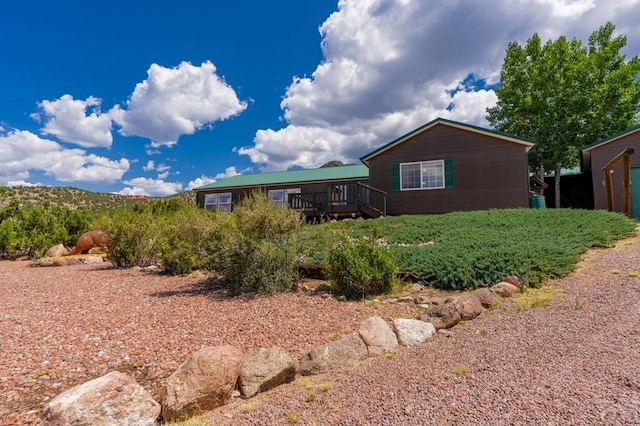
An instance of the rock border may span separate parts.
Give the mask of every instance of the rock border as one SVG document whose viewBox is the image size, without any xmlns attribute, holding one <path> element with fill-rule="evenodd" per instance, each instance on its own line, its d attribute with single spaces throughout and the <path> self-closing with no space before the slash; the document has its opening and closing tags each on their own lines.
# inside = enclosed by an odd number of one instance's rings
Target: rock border
<svg viewBox="0 0 640 426">
<path fill-rule="evenodd" d="M 104 405 L 111 411 L 126 413 L 129 424 L 154 425 L 159 421 L 183 420 L 228 404 L 234 395 L 247 399 L 294 380 L 297 375 L 317 375 L 346 368 L 369 358 L 397 352 L 401 348 L 421 344 L 437 333 L 448 335 L 448 329 L 463 321 L 473 320 L 485 310 L 500 304 L 500 298 L 509 298 L 520 292 L 526 284 L 517 276 L 511 276 L 491 287 L 477 289 L 454 298 L 443 300 L 422 295 L 385 299 L 379 303 L 412 303 L 424 309 L 424 313 L 417 318 L 396 318 L 389 324 L 384 319 L 374 316 L 362 321 L 358 331 L 312 349 L 299 360 L 295 360 L 283 349 L 275 347 L 244 353 L 229 345 L 202 348 L 189 356 L 185 361 L 168 379 L 162 390 L 160 401 L 153 401 L 145 390 L 127 375 L 116 371 L 76 386 L 58 395 L 44 407 L 42 425 L 63 425 L 60 419 L 74 418 L 74 425 L 94 425 L 97 418 L 104 425 L 120 425 L 123 419 L 104 418 Z M 132 396 L 126 392 L 136 393 L 140 401 L 139 407 L 131 404 Z M 321 297 L 330 297 L 327 292 L 314 291 Z M 110 392 L 105 399 L 104 386 L 109 386 Z M 104 385 L 114 378 L 118 379 L 117 383 Z"/>
</svg>

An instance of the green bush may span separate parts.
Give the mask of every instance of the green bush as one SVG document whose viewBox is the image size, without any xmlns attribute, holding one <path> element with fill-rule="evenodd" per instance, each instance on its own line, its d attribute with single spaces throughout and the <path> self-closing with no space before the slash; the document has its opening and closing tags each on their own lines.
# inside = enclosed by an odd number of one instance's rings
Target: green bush
<svg viewBox="0 0 640 426">
<path fill-rule="evenodd" d="M 222 267 L 224 258 L 224 243 L 230 240 L 230 236 L 233 231 L 233 224 L 230 215 L 209 212 L 194 206 L 176 212 L 163 231 L 163 241 L 161 245 L 162 266 L 169 274 L 185 274 L 198 269 L 219 271 Z"/>
<path fill-rule="evenodd" d="M 150 212 L 138 212 L 131 210 L 120 210 L 103 215 L 97 222 L 97 226 L 111 237 L 109 245 L 108 257 L 116 266 L 125 267 L 154 265 L 159 263 L 161 259 L 161 248 L 160 244 L 165 218 L 153 216 Z"/>
<path fill-rule="evenodd" d="M 295 289 L 298 278 L 299 254 L 302 250 L 302 242 L 297 232 L 304 224 L 298 212 L 273 203 L 264 192 L 254 192 L 237 205 L 231 215 L 234 232 L 228 233 L 222 244 L 221 256 L 222 260 L 221 269 L 224 275 L 226 286 L 230 293 L 235 294 L 250 291 L 256 291 L 268 294 Z"/>
<path fill-rule="evenodd" d="M 50 247 L 59 244 L 70 246 L 74 245 L 78 237 L 88 229 L 89 219 L 88 213 L 83 211 L 73 211 L 45 202 L 41 205 L 27 208 L 22 208 L 17 200 L 12 200 L 0 209 L 0 257 L 6 257 L 13 258 L 21 256 L 34 257 L 42 256 Z"/>
<path fill-rule="evenodd" d="M 352 299 L 388 293 L 395 288 L 396 280 L 395 276 L 396 266 L 387 250 L 377 244 L 374 233 L 369 237 L 354 237 L 342 236 L 329 250 L 326 267 L 327 274 L 336 293 Z"/>
</svg>

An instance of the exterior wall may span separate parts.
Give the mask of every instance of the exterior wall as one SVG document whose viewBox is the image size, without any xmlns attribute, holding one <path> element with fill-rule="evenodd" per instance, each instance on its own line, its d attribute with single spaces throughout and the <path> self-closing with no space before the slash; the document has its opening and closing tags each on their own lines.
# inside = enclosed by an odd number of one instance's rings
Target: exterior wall
<svg viewBox="0 0 640 426">
<path fill-rule="evenodd" d="M 608 163 L 608 162 L 627 148 L 634 148 L 635 152 L 631 157 L 631 167 L 640 167 L 640 131 L 636 131 L 620 138 L 596 147 L 590 150 L 592 183 L 593 184 L 594 206 L 595 209 L 607 209 L 606 190 L 604 184 L 604 176 L 601 168 Z M 622 206 L 622 182 L 621 177 L 622 173 L 621 166 L 617 165 L 613 170 L 614 203 L 615 211 L 621 212 Z"/>
<path fill-rule="evenodd" d="M 525 146 L 469 131 L 439 124 L 383 152 L 369 160 L 370 174 L 370 185 L 387 192 L 387 215 L 439 213 L 497 208 L 510 208 L 529 207 L 529 191 L 527 157 Z M 452 158 L 454 162 L 454 187 L 449 189 L 431 189 L 427 190 L 393 191 L 392 184 L 392 172 L 393 164 L 399 163 L 445 159 Z"/>
</svg>

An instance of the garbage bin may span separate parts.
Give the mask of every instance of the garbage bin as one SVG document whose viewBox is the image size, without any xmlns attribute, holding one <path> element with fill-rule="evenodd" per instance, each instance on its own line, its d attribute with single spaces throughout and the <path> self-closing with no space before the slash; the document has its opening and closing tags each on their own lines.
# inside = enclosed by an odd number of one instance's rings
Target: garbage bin
<svg viewBox="0 0 640 426">
<path fill-rule="evenodd" d="M 530 207 L 532 208 L 541 209 L 545 208 L 545 197 L 542 195 L 534 195 L 530 197 Z"/>
</svg>

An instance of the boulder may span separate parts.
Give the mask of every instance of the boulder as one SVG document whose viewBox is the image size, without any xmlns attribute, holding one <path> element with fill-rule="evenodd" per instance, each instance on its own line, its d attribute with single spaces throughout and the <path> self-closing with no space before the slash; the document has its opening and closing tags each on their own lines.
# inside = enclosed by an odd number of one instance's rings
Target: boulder
<svg viewBox="0 0 640 426">
<path fill-rule="evenodd" d="M 42 424 L 49 426 L 59 425 L 92 426 L 96 425 L 113 426 L 125 425 L 136 426 L 154 426 L 161 410 L 160 404 L 151 398 L 150 394 L 132 378 L 126 374 L 115 371 L 75 387 L 57 396 L 46 405 L 43 413 Z"/>
<path fill-rule="evenodd" d="M 242 364 L 239 376 L 239 387 L 241 394 L 245 397 L 251 397 L 260 392 L 264 392 L 275 387 L 293 380 L 296 374 L 296 361 L 283 349 L 276 347 L 264 349 L 245 355 Z"/>
<path fill-rule="evenodd" d="M 110 242 L 110 237 L 104 232 L 100 230 L 91 230 L 81 235 L 77 241 L 74 247 L 69 251 L 68 255 L 72 255 L 84 253 L 88 252 L 91 248 L 96 247 L 107 247 Z"/>
<path fill-rule="evenodd" d="M 506 277 L 503 281 L 515 285 L 519 290 L 526 286 L 527 285 L 525 281 L 521 278 L 516 275 L 511 275 Z"/>
<path fill-rule="evenodd" d="M 485 287 L 477 289 L 470 293 L 474 295 L 479 299 L 481 303 L 484 308 L 491 308 L 499 303 L 497 298 L 493 292 L 489 289 Z"/>
<path fill-rule="evenodd" d="M 461 320 L 460 314 L 453 303 L 445 303 L 443 304 L 433 305 L 424 314 L 419 317 L 420 320 L 432 323 L 436 329 L 447 329 L 456 325 Z"/>
<path fill-rule="evenodd" d="M 519 291 L 517 286 L 507 282 L 501 282 L 491 287 L 491 291 L 503 297 L 511 297 L 515 295 Z"/>
<path fill-rule="evenodd" d="M 429 322 L 427 322 L 415 319 L 404 319 L 394 319 L 393 324 L 396 333 L 401 344 L 407 346 L 412 346 L 427 340 L 436 332 L 434 325 Z"/>
<path fill-rule="evenodd" d="M 473 319 L 482 313 L 483 307 L 478 297 L 472 294 L 467 294 L 461 296 L 456 299 L 453 303 L 459 313 L 462 320 L 471 320 Z"/>
<path fill-rule="evenodd" d="M 66 254 L 70 251 L 62 244 L 58 244 L 48 249 L 44 256 L 45 257 L 58 257 L 68 255 Z"/>
<path fill-rule="evenodd" d="M 375 356 L 383 354 L 387 352 L 395 352 L 398 348 L 398 340 L 396 335 L 386 321 L 379 317 L 370 317 L 362 322 L 359 329 L 359 334 L 366 346 L 369 356 Z"/>
<path fill-rule="evenodd" d="M 359 361 L 366 358 L 368 354 L 366 345 L 358 335 L 354 334 L 350 334 L 338 340 L 333 341 L 313 349 L 303 357 L 299 364 L 298 372 L 303 375 L 309 375 L 318 374 L 341 368 Z"/>
<path fill-rule="evenodd" d="M 181 420 L 190 417 L 226 404 L 230 399 L 240 371 L 242 360 L 242 353 L 237 349 L 228 345 L 213 347 L 205 347 L 190 355 L 185 361 L 168 379 L 162 393 L 162 415 L 165 420 Z"/>
</svg>

